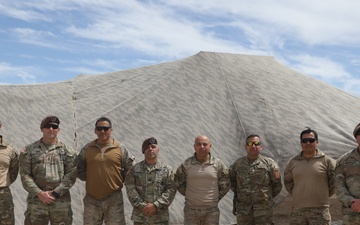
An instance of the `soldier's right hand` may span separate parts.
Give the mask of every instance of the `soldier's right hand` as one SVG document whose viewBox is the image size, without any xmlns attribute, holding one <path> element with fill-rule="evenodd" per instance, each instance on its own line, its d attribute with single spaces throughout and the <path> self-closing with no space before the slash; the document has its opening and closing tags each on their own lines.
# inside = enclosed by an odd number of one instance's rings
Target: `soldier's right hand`
<svg viewBox="0 0 360 225">
<path fill-rule="evenodd" d="M 37 196 L 44 204 L 50 204 L 54 202 L 55 200 L 55 198 L 51 195 L 51 191 L 44 191 L 40 192 Z"/>
</svg>

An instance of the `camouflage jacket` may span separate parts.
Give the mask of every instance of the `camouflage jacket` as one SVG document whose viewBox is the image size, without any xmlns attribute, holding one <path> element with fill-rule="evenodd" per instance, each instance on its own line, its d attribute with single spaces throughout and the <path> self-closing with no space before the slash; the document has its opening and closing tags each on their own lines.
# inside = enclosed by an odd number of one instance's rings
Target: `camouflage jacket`
<svg viewBox="0 0 360 225">
<path fill-rule="evenodd" d="M 54 191 L 61 196 L 68 193 L 69 189 L 73 186 L 76 180 L 76 165 L 75 161 L 76 157 L 76 152 L 70 147 L 59 141 L 58 143 L 47 148 L 41 141 L 41 139 L 25 147 L 25 148 L 20 154 L 19 160 L 20 162 L 20 174 L 22 183 L 25 190 L 29 193 L 28 197 L 28 201 L 34 198 L 42 191 Z"/>
<path fill-rule="evenodd" d="M 278 164 L 271 158 L 259 155 L 259 156 L 254 162 L 250 163 L 247 156 L 237 159 L 230 167 L 230 174 L 231 188 L 235 195 L 235 205 L 236 211 L 245 214 L 249 212 L 252 207 L 255 210 L 261 209 L 262 210 L 267 209 L 271 210 L 273 206 L 273 198 L 279 194 L 282 188 L 281 177 Z"/>
<path fill-rule="evenodd" d="M 126 176 L 125 184 L 129 200 L 133 207 L 132 216 L 131 218 L 134 222 L 147 223 L 151 224 L 169 221 L 169 213 L 168 208 L 174 199 L 176 192 L 176 187 L 174 181 L 174 173 L 171 166 L 159 161 L 153 166 L 148 166 L 144 160 L 134 165 L 134 166 Z M 142 212 L 142 210 L 146 205 L 146 203 L 153 203 L 157 208 L 156 213 L 150 217 L 145 216 Z"/>
<path fill-rule="evenodd" d="M 219 200 L 224 197 L 229 190 L 230 189 L 229 170 L 221 160 L 215 157 L 210 155 L 210 157 L 209 164 L 210 164 L 214 165 L 217 170 L 218 178 Z M 181 194 L 185 196 L 186 184 L 187 169 L 188 165 L 194 164 L 198 164 L 199 163 L 196 158 L 195 153 L 194 155 L 186 159 L 177 169 L 175 175 L 175 184 L 176 182 L 177 189 Z"/>
<path fill-rule="evenodd" d="M 351 151 L 347 152 L 338 159 L 335 170 L 335 188 L 337 197 L 342 203 L 346 207 L 350 207 L 352 200 L 356 199 L 360 199 L 360 156 L 358 148 L 356 148 Z"/>
<path fill-rule="evenodd" d="M 3 139 L 1 135 L 0 136 L 0 187 L 3 187 L 8 186 L 13 183 L 16 179 L 18 175 L 19 169 L 19 163 L 18 154 L 15 150 L 13 146 L 4 140 Z"/>
</svg>

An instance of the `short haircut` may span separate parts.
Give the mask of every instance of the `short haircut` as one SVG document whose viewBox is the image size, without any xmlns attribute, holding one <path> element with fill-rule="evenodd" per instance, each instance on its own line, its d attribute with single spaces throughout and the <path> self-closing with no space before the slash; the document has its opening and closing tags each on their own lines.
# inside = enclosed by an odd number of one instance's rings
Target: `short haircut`
<svg viewBox="0 0 360 225">
<path fill-rule="evenodd" d="M 98 122 L 100 122 L 105 121 L 109 123 L 110 127 L 112 127 L 112 123 L 111 123 L 110 119 L 109 119 L 105 117 L 101 117 L 96 121 L 95 126 L 96 127 Z"/>
<path fill-rule="evenodd" d="M 260 136 L 256 134 L 249 134 L 251 135 L 247 136 L 246 141 L 250 138 L 257 137 L 260 139 Z"/>
<path fill-rule="evenodd" d="M 316 141 L 317 139 L 318 141 L 318 135 L 316 131 L 311 129 L 310 127 L 306 127 L 306 129 L 301 132 L 300 136 L 300 140 L 301 140 L 303 135 L 306 134 L 314 133 Z"/>
</svg>

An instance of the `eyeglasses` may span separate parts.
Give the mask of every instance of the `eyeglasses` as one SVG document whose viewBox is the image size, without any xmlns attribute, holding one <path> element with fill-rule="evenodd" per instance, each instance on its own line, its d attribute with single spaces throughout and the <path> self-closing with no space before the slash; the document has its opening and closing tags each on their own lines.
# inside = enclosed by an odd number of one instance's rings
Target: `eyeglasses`
<svg viewBox="0 0 360 225">
<path fill-rule="evenodd" d="M 52 128 L 54 130 L 59 128 L 59 125 L 55 124 L 48 124 L 43 127 L 49 129 Z"/>
<path fill-rule="evenodd" d="M 301 139 L 301 142 L 305 144 L 308 142 L 313 143 L 318 139 L 315 138 L 303 138 L 305 139 Z"/>
<path fill-rule="evenodd" d="M 101 130 L 107 131 L 112 127 L 104 126 L 97 126 L 96 129 L 98 131 L 103 131 Z"/>
<path fill-rule="evenodd" d="M 246 145 L 251 147 L 254 146 L 260 146 L 262 143 L 260 141 L 250 142 L 252 141 L 248 142 L 247 141 Z"/>
</svg>

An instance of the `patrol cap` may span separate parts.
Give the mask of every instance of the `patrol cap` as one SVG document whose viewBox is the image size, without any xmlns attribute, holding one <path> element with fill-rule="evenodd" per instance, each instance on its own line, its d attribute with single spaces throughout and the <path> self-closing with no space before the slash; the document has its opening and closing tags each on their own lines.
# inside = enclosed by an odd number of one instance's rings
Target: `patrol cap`
<svg viewBox="0 0 360 225">
<path fill-rule="evenodd" d="M 149 145 L 153 144 L 157 145 L 158 144 L 156 139 L 153 137 L 151 137 L 145 140 L 144 141 L 142 145 L 142 152 L 143 154 L 145 150 Z"/>
<path fill-rule="evenodd" d="M 51 124 L 50 123 L 59 125 L 60 123 L 60 119 L 59 121 L 58 117 L 54 116 L 48 116 L 46 117 L 42 120 L 40 125 L 40 129 L 43 129 L 47 124 Z"/>
<path fill-rule="evenodd" d="M 355 128 L 353 132 L 354 137 L 356 138 L 357 135 L 360 129 L 360 122 Z"/>
</svg>

